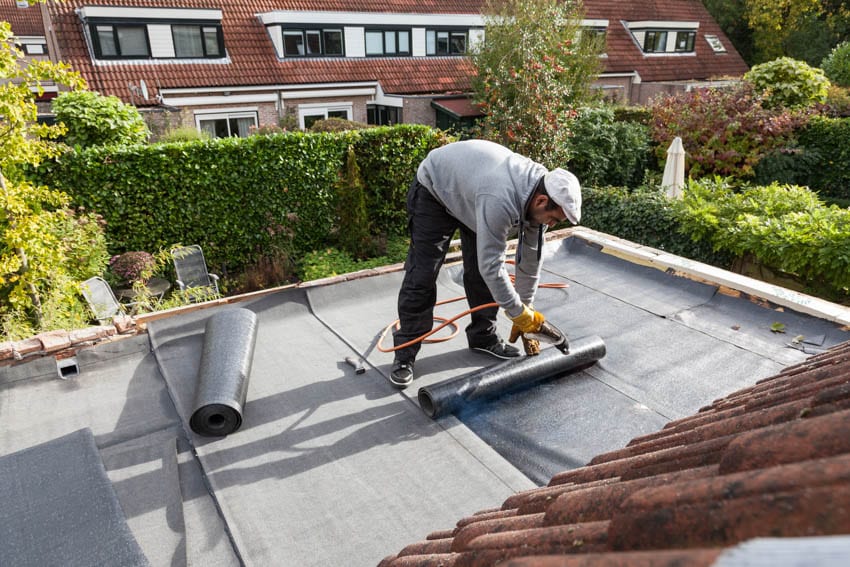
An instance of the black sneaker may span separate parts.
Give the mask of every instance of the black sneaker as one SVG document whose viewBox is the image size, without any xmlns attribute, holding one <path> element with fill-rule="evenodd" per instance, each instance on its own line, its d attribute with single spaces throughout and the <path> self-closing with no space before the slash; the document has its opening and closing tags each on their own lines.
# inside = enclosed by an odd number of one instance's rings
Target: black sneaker
<svg viewBox="0 0 850 567">
<path fill-rule="evenodd" d="M 413 372 L 414 366 L 414 361 L 394 360 L 390 376 L 390 380 L 392 384 L 401 389 L 405 388 L 411 384 L 414 376 Z"/>
<path fill-rule="evenodd" d="M 473 349 L 496 357 L 502 359 L 507 359 L 519 357 L 521 353 L 519 349 L 510 345 L 500 339 L 496 342 L 488 347 L 470 347 Z"/>
</svg>

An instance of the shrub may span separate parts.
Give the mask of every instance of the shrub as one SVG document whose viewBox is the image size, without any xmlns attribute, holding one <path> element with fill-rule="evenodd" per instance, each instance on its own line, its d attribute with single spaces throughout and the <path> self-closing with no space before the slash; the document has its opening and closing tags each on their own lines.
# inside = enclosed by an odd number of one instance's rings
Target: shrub
<svg viewBox="0 0 850 567">
<path fill-rule="evenodd" d="M 200 140 L 208 140 L 212 138 L 211 133 L 189 126 L 182 126 L 165 132 L 158 141 L 162 143 L 182 142 Z"/>
<path fill-rule="evenodd" d="M 108 267 L 111 274 L 117 278 L 117 283 L 132 284 L 137 281 L 144 282 L 150 279 L 156 266 L 156 261 L 153 255 L 144 251 L 129 251 L 112 257 L 109 261 Z"/>
<path fill-rule="evenodd" d="M 143 119 L 135 106 L 125 104 L 116 96 L 103 96 L 96 92 L 80 90 L 78 91 L 64 92 L 53 100 L 52 105 L 57 121 L 68 127 L 65 140 L 68 144 L 82 147 L 115 144 L 127 145 L 147 142 L 150 133 Z"/>
<path fill-rule="evenodd" d="M 651 107 L 653 116 L 651 135 L 656 144 L 656 154 L 660 165 L 666 160 L 666 151 L 674 137 L 681 136 L 687 156 L 686 164 L 692 177 L 711 175 L 750 177 L 754 174 L 754 166 L 765 155 L 776 149 L 788 146 L 796 130 L 808 121 L 808 114 L 779 108 L 767 109 L 762 106 L 763 96 L 755 92 L 751 84 L 741 84 L 727 89 L 698 89 L 654 100 Z"/>
<path fill-rule="evenodd" d="M 709 243 L 693 241 L 681 228 L 678 215 L 677 202 L 670 199 L 657 187 L 642 186 L 636 189 L 620 187 L 583 187 L 583 204 L 582 225 L 641 244 L 714 265 L 727 268 L 731 265 L 733 257 L 725 252 L 714 251 Z"/>
<path fill-rule="evenodd" d="M 567 153 L 572 156 L 568 165 L 581 181 L 585 185 L 635 186 L 640 184 L 651 156 L 649 130 L 646 126 L 632 122 L 619 122 L 615 120 L 614 110 L 609 106 L 584 108 L 580 109 L 572 127 L 572 135 L 568 142 L 570 148 Z"/>
<path fill-rule="evenodd" d="M 696 240 L 710 243 L 715 250 L 728 252 L 738 256 L 751 255 L 768 267 L 797 276 L 819 294 L 847 295 L 850 285 L 850 210 L 824 205 L 812 191 L 803 187 L 775 183 L 768 186 L 735 188 L 726 180 L 715 178 L 690 183 L 682 201 L 681 225 Z"/>
<path fill-rule="evenodd" d="M 798 134 L 799 144 L 812 159 L 812 164 L 805 179 L 805 184 L 823 195 L 843 199 L 850 199 L 850 142 L 850 118 L 813 117 Z"/>
<path fill-rule="evenodd" d="M 835 118 L 846 117 L 850 117 L 850 88 L 835 85 L 831 85 L 829 89 L 826 101 L 821 112 L 823 115 Z"/>
<path fill-rule="evenodd" d="M 312 132 L 338 132 L 350 130 L 357 130 L 372 127 L 369 125 L 364 123 L 336 117 L 332 117 L 323 120 L 319 120 L 313 123 L 309 130 Z"/>
<path fill-rule="evenodd" d="M 821 66 L 827 78 L 835 84 L 844 87 L 850 87 L 850 42 L 846 41 L 835 46 L 829 54 L 822 61 Z"/>
<path fill-rule="evenodd" d="M 768 62 L 753 66 L 744 76 L 745 81 L 752 83 L 757 89 L 766 95 L 764 107 L 783 107 L 793 108 L 806 107 L 825 102 L 830 82 L 821 70 L 810 66 L 805 62 L 796 60 L 789 57 L 781 57 Z"/>
</svg>

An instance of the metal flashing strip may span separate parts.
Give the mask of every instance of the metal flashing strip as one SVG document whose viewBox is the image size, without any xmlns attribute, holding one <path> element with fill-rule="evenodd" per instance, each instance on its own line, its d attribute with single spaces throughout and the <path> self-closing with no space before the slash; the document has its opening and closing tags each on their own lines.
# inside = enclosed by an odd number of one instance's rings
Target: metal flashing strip
<svg viewBox="0 0 850 567">
<path fill-rule="evenodd" d="M 844 325 L 850 326 L 850 308 L 812 296 L 775 285 L 653 248 L 633 243 L 617 237 L 582 227 L 569 229 L 571 235 L 602 247 L 603 252 L 617 256 L 629 261 L 656 268 L 663 271 L 670 269 L 761 298 L 781 306 L 790 308 L 803 313 Z"/>
</svg>

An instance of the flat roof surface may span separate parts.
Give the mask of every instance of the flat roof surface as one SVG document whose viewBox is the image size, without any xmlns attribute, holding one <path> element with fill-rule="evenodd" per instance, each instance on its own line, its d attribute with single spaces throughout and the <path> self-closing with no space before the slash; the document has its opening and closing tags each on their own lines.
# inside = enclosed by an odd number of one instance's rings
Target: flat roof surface
<svg viewBox="0 0 850 567">
<path fill-rule="evenodd" d="M 601 245 L 599 234 L 580 233 L 547 243 L 544 283 L 567 283 L 565 289 L 541 289 L 534 305 L 572 338 L 600 336 L 607 354 L 594 365 L 433 421 L 417 407 L 417 388 L 489 367 L 497 361 L 467 348 L 464 337 L 425 346 L 416 361 L 417 380 L 406 391 L 398 391 L 387 381 L 392 355 L 376 348 L 382 330 L 394 321 L 401 270 L 320 285 L 312 284 L 151 321 L 146 334 L 85 349 L 77 354 L 80 374 L 60 381 L 53 357 L 0 368 L 0 459 L 13 459 L 18 451 L 35 448 L 82 429 L 90 430 L 130 530 L 151 564 L 268 565 L 374 565 L 410 542 L 523 490 L 543 485 L 556 473 L 586 464 L 593 456 L 623 447 L 630 439 L 659 430 L 666 422 L 695 413 L 701 407 L 848 339 L 844 309 L 829 303 L 831 314 L 823 317 L 735 293 L 724 287 L 651 266 L 619 246 Z M 248 309 L 257 315 L 258 325 L 242 427 L 225 438 L 199 438 L 189 427 L 207 319 L 225 309 Z M 439 280 L 439 300 L 463 295 L 460 265 L 445 266 Z M 464 301 L 440 306 L 436 314 L 449 317 L 467 308 Z M 358 375 L 344 360 L 348 355 L 365 359 L 367 372 Z M 500 331 L 506 336 L 511 321 L 500 316 Z M 45 473 L 61 479 L 61 465 Z"/>
</svg>

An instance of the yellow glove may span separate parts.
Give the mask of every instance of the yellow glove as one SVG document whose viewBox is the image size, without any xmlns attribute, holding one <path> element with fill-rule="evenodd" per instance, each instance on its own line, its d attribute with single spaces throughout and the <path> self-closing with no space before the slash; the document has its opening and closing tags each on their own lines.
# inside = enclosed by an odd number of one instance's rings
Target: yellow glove
<svg viewBox="0 0 850 567">
<path fill-rule="evenodd" d="M 534 330 L 538 330 L 545 319 L 542 314 L 528 307 L 524 307 L 523 313 L 517 317 L 512 319 L 514 322 L 509 338 L 509 342 L 514 343 L 521 336 L 523 345 L 526 355 L 533 356 L 540 353 L 540 348 L 539 341 L 527 338 L 523 332 L 535 332 L 533 331 L 523 331 L 521 324 L 522 322 L 528 329 L 530 325 Z M 529 314 L 528 318 L 523 318 L 528 313 Z M 531 323 L 527 323 L 530 319 Z"/>
<path fill-rule="evenodd" d="M 515 328 L 519 330 L 522 333 L 531 333 L 538 332 L 545 319 L 542 313 L 535 311 L 527 306 L 524 306 L 521 314 L 515 317 L 511 317 Z"/>
</svg>

